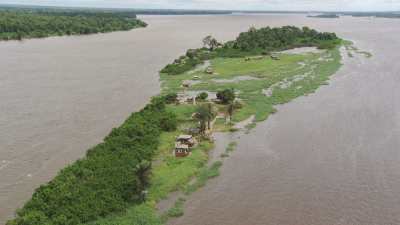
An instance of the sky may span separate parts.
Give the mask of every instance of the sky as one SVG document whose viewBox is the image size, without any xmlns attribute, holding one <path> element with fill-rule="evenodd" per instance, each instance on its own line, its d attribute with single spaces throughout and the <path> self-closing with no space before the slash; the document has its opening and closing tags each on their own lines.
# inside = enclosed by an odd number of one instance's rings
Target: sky
<svg viewBox="0 0 400 225">
<path fill-rule="evenodd" d="M 296 11 L 377 11 L 400 11 L 400 0 L 0 0 L 0 4 L 13 4 L 36 5 L 61 6 L 74 7 L 72 6 L 88 7 L 133 8 L 156 9 L 205 9 L 228 10 L 273 10 Z"/>
</svg>

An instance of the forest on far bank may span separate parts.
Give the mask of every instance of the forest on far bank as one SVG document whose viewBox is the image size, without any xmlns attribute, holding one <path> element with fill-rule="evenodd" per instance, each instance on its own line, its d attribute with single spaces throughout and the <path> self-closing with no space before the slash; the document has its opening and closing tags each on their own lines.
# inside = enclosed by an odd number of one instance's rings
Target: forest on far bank
<svg viewBox="0 0 400 225">
<path fill-rule="evenodd" d="M 37 10 L 15 9 L 0 9 L 0 40 L 20 40 L 28 38 L 40 38 L 52 36 L 75 35 L 79 35 L 110 32 L 117 31 L 125 31 L 140 27 L 144 27 L 148 24 L 138 19 L 134 13 L 125 11 L 102 11 L 80 10 Z"/>
</svg>

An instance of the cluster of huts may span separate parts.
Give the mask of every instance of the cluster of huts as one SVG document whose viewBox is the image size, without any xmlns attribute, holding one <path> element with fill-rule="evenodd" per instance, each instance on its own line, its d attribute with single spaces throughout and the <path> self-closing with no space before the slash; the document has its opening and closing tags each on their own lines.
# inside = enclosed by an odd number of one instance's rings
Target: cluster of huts
<svg viewBox="0 0 400 225">
<path fill-rule="evenodd" d="M 182 104 L 195 104 L 195 97 L 190 96 L 186 95 L 183 93 L 179 93 L 178 95 L 178 99 L 177 97 L 179 103 Z"/>
<path fill-rule="evenodd" d="M 185 157 L 191 154 L 191 148 L 195 146 L 197 143 L 195 139 L 192 135 L 180 135 L 176 138 L 174 154 L 176 158 L 177 157 Z"/>
</svg>

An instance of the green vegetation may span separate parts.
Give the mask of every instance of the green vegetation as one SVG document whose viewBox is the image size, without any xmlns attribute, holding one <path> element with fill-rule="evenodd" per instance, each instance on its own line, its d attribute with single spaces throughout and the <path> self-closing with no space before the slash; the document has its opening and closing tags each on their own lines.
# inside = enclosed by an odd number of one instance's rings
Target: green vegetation
<svg viewBox="0 0 400 225">
<path fill-rule="evenodd" d="M 158 154 L 155 158 L 156 161 L 160 161 L 157 165 L 153 165 L 150 181 L 150 186 L 148 189 L 148 194 L 145 202 L 139 205 L 133 205 L 124 213 L 113 215 L 88 224 L 93 225 L 129 225 L 157 225 L 161 224 L 169 218 L 183 215 L 183 207 L 184 199 L 180 198 L 171 209 L 162 215 L 158 215 L 155 208 L 156 203 L 161 200 L 167 198 L 169 193 L 180 190 L 187 190 L 189 182 L 199 174 L 204 174 L 204 168 L 206 168 L 208 157 L 208 151 L 213 148 L 213 144 L 207 140 L 203 140 L 192 151 L 190 156 L 183 158 L 176 158 L 170 153 L 173 149 L 176 136 L 183 132 L 186 124 L 191 122 L 190 115 L 197 109 L 191 105 L 172 105 L 167 107 L 167 111 L 176 113 L 177 118 L 180 125 L 177 131 L 163 132 L 160 137 L 160 143 L 157 149 Z M 139 212 L 140 216 L 135 215 Z"/>
<path fill-rule="evenodd" d="M 218 100 L 223 104 L 233 103 L 231 102 L 233 102 L 235 98 L 235 94 L 234 89 L 223 89 L 225 90 L 218 91 L 216 95 Z"/>
<path fill-rule="evenodd" d="M 226 146 L 225 152 L 220 155 L 221 158 L 225 158 L 230 156 L 229 153 L 233 152 L 237 146 L 237 142 L 230 142 L 227 147 Z"/>
<path fill-rule="evenodd" d="M 174 207 L 170 208 L 167 212 L 167 216 L 170 217 L 179 217 L 183 215 L 184 213 L 184 208 L 183 210 L 184 202 L 187 200 L 184 198 L 179 198 L 175 203 Z"/>
<path fill-rule="evenodd" d="M 335 73 L 340 66 L 340 62 L 341 58 L 339 50 L 339 46 L 332 49 L 322 50 L 318 53 L 298 54 L 279 54 L 280 60 L 274 60 L 269 57 L 263 57 L 262 59 L 246 61 L 245 58 L 216 58 L 210 61 L 216 74 L 208 74 L 203 71 L 199 71 L 195 73 L 185 73 L 174 75 L 161 74 L 162 85 L 164 94 L 173 91 L 177 92 L 194 91 L 206 91 L 215 93 L 229 89 L 234 89 L 236 93 L 236 97 L 242 106 L 234 110 L 232 120 L 235 122 L 243 121 L 253 115 L 255 116 L 255 121 L 260 121 L 264 120 L 271 114 L 275 112 L 274 105 L 286 103 L 295 98 L 315 91 L 320 85 L 324 85 L 331 75 Z M 193 79 L 194 76 L 200 77 L 197 84 L 185 89 L 181 87 L 182 82 Z M 218 130 L 224 130 L 222 121 L 217 119 Z M 217 104 L 218 111 L 227 112 L 226 106 L 221 106 Z M 233 80 L 238 79 L 236 82 L 222 82 L 225 80 Z M 239 80 L 243 77 L 251 77 L 252 79 Z"/>
<path fill-rule="evenodd" d="M 321 14 L 319 15 L 309 15 L 306 17 L 315 18 L 332 18 L 330 19 L 340 18 L 340 16 L 336 14 Z"/>
<path fill-rule="evenodd" d="M 170 192 L 176 191 L 184 187 L 186 183 L 190 181 L 196 173 L 198 173 L 200 170 L 206 164 L 208 157 L 206 152 L 213 147 L 212 143 L 206 141 L 202 141 L 197 147 L 192 150 L 192 154 L 188 157 L 182 158 L 175 158 L 170 152 L 174 149 L 170 147 L 168 154 L 163 154 L 163 163 L 153 168 L 153 175 L 151 179 L 151 185 L 149 189 L 149 194 L 146 200 L 156 202 L 167 197 Z M 174 143 L 176 135 L 172 137 L 169 143 Z"/>
<path fill-rule="evenodd" d="M 196 101 L 203 101 L 207 100 L 208 96 L 208 93 L 206 92 L 202 92 L 196 96 Z"/>
<path fill-rule="evenodd" d="M 190 194 L 194 192 L 201 187 L 205 186 L 206 182 L 211 178 L 213 178 L 219 176 L 219 169 L 222 165 L 222 162 L 220 161 L 216 161 L 218 162 L 213 163 L 209 168 L 205 167 L 200 171 L 194 183 L 187 186 L 185 190 L 185 194 Z"/>
<path fill-rule="evenodd" d="M 142 191 L 148 187 L 149 163 L 155 155 L 162 131 L 170 131 L 177 125 L 170 121 L 176 121 L 174 114 L 166 110 L 165 105 L 159 98 L 155 98 L 151 103 L 139 112 L 132 114 L 119 128 L 115 128 L 104 140 L 104 142 L 88 150 L 86 157 L 63 169 L 53 180 L 37 189 L 31 198 L 17 214 L 17 218 L 7 223 L 11 225 L 40 224 L 51 225 L 55 224 L 72 225 L 85 223 L 110 214 L 124 211 L 129 205 L 142 202 Z"/>
<path fill-rule="evenodd" d="M 191 49 L 187 51 L 186 55 L 181 57 L 161 70 L 161 73 L 172 75 L 180 74 L 189 71 L 206 60 L 222 57 L 241 57 L 264 54 L 265 55 L 269 54 L 274 51 L 279 51 L 299 47 L 314 46 L 323 49 L 332 49 L 342 41 L 333 33 L 317 32 L 316 30 L 305 27 L 301 29 L 291 26 L 286 26 L 279 28 L 272 28 L 268 27 L 259 29 L 252 28 L 247 32 L 241 33 L 236 40 L 221 44 L 209 35 L 203 41 L 205 47 L 198 49 Z"/>
<path fill-rule="evenodd" d="M 176 103 L 177 101 L 177 97 L 178 97 L 176 93 L 171 93 L 164 96 L 164 98 L 166 103 L 169 104 Z"/>
<path fill-rule="evenodd" d="M 135 14 L 129 13 L 86 11 L 39 11 L 17 10 L 0 10 L 0 40 L 19 40 L 27 38 L 40 38 L 52 36 L 75 35 L 101 33 L 116 31 L 124 31 L 139 27 L 143 27 L 147 24 L 137 19 Z"/>
<path fill-rule="evenodd" d="M 226 152 L 229 153 L 235 150 L 236 146 L 237 146 L 237 142 L 233 142 L 229 143 L 229 144 L 226 148 Z"/>
<path fill-rule="evenodd" d="M 346 12 L 341 14 L 355 17 L 368 17 L 385 18 L 398 19 L 400 18 L 400 14 L 397 12 L 348 12 L 346 13 Z"/>
<path fill-rule="evenodd" d="M 366 58 L 371 58 L 373 56 L 372 53 L 366 51 L 362 51 L 355 47 L 353 42 L 349 41 L 343 41 L 343 45 L 345 48 L 349 57 L 352 58 L 353 58 L 355 54 L 361 55 L 365 57 Z"/>
<path fill-rule="evenodd" d="M 88 225 L 163 225 L 163 220 L 157 214 L 154 209 L 153 205 L 146 203 L 141 204 L 133 206 L 128 209 L 124 214 L 124 216 L 116 215 L 112 215 L 112 216 L 89 223 Z"/>
<path fill-rule="evenodd" d="M 199 128 L 200 128 L 201 133 L 205 134 L 206 129 L 210 129 L 211 127 L 211 121 L 215 118 L 216 114 L 212 104 L 210 103 L 208 104 L 203 104 L 198 106 L 195 113 L 195 119 L 199 122 L 200 126 Z"/>
</svg>

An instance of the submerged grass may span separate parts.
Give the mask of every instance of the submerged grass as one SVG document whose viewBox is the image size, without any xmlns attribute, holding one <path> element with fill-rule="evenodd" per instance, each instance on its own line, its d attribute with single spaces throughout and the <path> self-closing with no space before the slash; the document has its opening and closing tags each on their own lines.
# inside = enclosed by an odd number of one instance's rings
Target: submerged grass
<svg viewBox="0 0 400 225">
<path fill-rule="evenodd" d="M 227 153 L 232 152 L 234 151 L 237 146 L 237 142 L 233 142 L 235 141 L 231 142 L 230 142 L 226 148 L 225 150 Z"/>
<path fill-rule="evenodd" d="M 164 219 L 164 220 L 168 218 L 169 217 L 179 217 L 183 215 L 184 213 L 184 203 L 186 200 L 186 199 L 181 197 L 175 202 L 174 207 L 171 208 L 167 211 L 165 216 L 163 217 L 168 217 Z"/>
<path fill-rule="evenodd" d="M 194 192 L 205 185 L 208 179 L 213 178 L 219 176 L 219 169 L 222 165 L 222 162 L 220 161 L 216 161 L 218 162 L 214 162 L 209 168 L 206 167 L 202 168 L 196 178 L 195 182 L 192 184 L 187 185 L 184 191 L 185 194 L 188 195 Z"/>
</svg>

